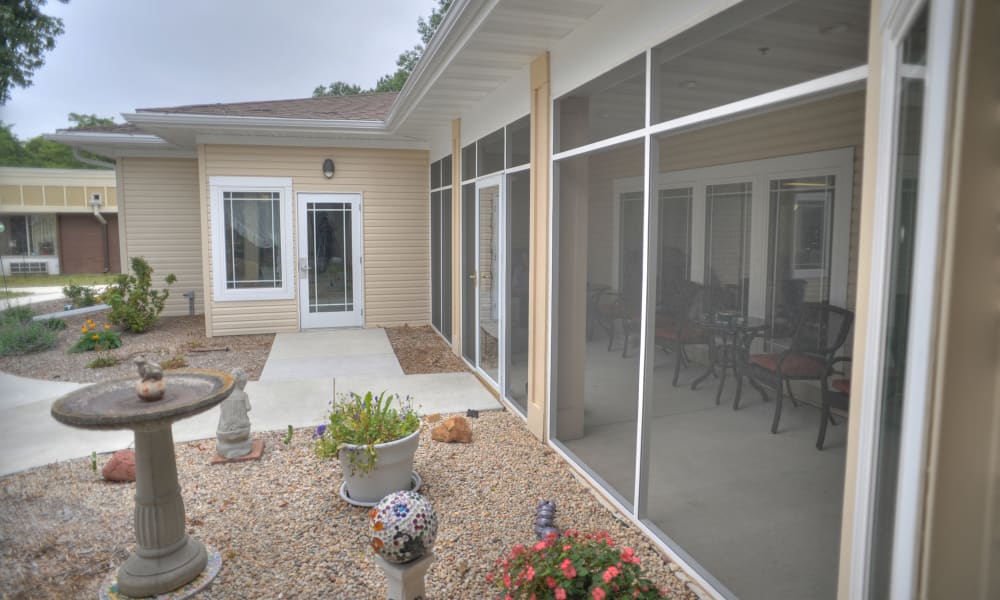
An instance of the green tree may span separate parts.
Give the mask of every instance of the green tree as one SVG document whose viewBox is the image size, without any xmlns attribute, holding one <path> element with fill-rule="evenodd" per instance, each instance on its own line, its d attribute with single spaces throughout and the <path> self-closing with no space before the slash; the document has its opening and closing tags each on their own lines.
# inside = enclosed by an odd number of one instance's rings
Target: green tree
<svg viewBox="0 0 1000 600">
<path fill-rule="evenodd" d="M 102 126 L 112 126 L 116 125 L 115 121 L 111 118 L 98 117 L 94 114 L 85 114 L 70 112 L 68 118 L 73 128 L 86 128 Z"/>
<path fill-rule="evenodd" d="M 42 14 L 41 7 L 45 5 L 47 0 L 3 0 L 0 4 L 0 105 L 5 104 L 11 97 L 11 88 L 15 86 L 25 88 L 31 85 L 34 72 L 44 64 L 44 53 L 54 48 L 56 37 L 63 33 L 64 29 L 62 19 Z M 65 4 L 69 0 L 58 0 Z"/>
<path fill-rule="evenodd" d="M 11 130 L 11 126 L 0 121 L 0 166 L 23 166 L 25 161 L 26 153 L 23 146 L 16 136 Z"/>
<path fill-rule="evenodd" d="M 37 136 L 25 142 L 18 139 L 11 129 L 10 125 L 0 122 L 0 166 L 18 166 L 48 168 L 81 168 L 90 169 L 95 167 L 77 160 L 69 146 Z M 92 114 L 69 113 L 68 119 L 73 127 L 88 127 L 110 125 L 116 125 L 112 119 L 99 117 Z M 86 152 L 83 154 L 98 159 L 102 158 Z"/>
<path fill-rule="evenodd" d="M 359 85 L 351 84 L 341 81 L 336 81 L 327 86 L 320 85 L 315 88 L 313 92 L 313 97 L 328 96 L 333 96 L 352 95 L 361 93 L 362 89 Z"/>
<path fill-rule="evenodd" d="M 438 6 L 432 10 L 431 15 L 426 19 L 419 17 L 417 26 L 422 42 L 400 54 L 396 62 L 397 69 L 393 72 L 379 78 L 374 88 L 363 91 L 368 92 L 385 92 L 400 91 L 403 87 L 441 23 L 453 0 L 437 0 Z M 316 87 L 313 93 L 314 97 L 329 95 L 342 95 L 362 93 L 360 86 L 339 81 L 332 83 L 328 88 L 322 85 Z"/>
</svg>

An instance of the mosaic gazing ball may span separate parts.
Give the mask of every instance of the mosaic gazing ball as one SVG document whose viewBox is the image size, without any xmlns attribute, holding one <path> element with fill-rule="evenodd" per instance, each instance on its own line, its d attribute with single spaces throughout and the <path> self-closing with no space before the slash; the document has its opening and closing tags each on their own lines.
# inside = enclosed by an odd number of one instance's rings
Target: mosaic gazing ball
<svg viewBox="0 0 1000 600">
<path fill-rule="evenodd" d="M 375 553 L 388 562 L 397 564 L 406 563 L 420 558 L 429 552 L 434 545 L 437 529 L 437 517 L 430 502 L 418 493 L 407 491 L 398 491 L 384 497 L 369 513 L 369 523 L 371 534 L 371 545 Z"/>
</svg>

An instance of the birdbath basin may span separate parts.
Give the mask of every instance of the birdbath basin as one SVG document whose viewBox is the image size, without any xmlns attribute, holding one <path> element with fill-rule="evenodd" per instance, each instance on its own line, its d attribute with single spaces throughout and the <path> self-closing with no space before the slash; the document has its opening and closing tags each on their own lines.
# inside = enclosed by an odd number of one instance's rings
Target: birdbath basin
<svg viewBox="0 0 1000 600">
<path fill-rule="evenodd" d="M 87 429 L 132 429 L 135 434 L 136 483 L 134 516 L 137 547 L 117 572 L 118 592 L 131 597 L 155 596 L 181 588 L 202 574 L 207 564 L 207 553 L 203 544 L 189 536 L 185 529 L 185 512 L 178 481 L 171 425 L 175 421 L 196 415 L 213 407 L 229 396 L 234 387 L 234 379 L 225 372 L 196 369 L 171 370 L 164 373 L 156 366 L 157 373 L 140 378 L 117 379 L 93 384 L 70 393 L 55 401 L 50 412 L 55 419 L 69 426 Z M 155 377 L 158 385 L 162 376 L 163 397 L 157 400 L 142 399 L 137 393 L 137 384 L 147 383 Z"/>
</svg>

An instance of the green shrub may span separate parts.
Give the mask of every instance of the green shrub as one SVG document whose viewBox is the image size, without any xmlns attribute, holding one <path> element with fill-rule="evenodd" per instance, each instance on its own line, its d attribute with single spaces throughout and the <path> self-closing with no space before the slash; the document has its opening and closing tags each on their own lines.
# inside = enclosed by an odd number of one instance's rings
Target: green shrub
<svg viewBox="0 0 1000 600">
<path fill-rule="evenodd" d="M 100 295 L 91 287 L 74 284 L 62 288 L 63 295 L 72 302 L 74 308 L 88 307 L 97 304 L 101 299 Z"/>
<path fill-rule="evenodd" d="M 69 349 L 69 353 L 79 353 L 89 351 L 106 351 L 112 349 L 121 347 L 122 344 L 120 336 L 117 332 L 110 330 L 110 325 L 104 323 L 103 327 L 98 327 L 93 320 L 88 319 L 85 324 L 81 327 L 81 336 L 75 345 Z"/>
<path fill-rule="evenodd" d="M 65 329 L 67 325 L 65 321 L 61 319 L 57 318 L 49 318 L 47 319 L 43 319 L 38 322 L 43 325 L 52 331 L 61 331 Z"/>
<path fill-rule="evenodd" d="M 86 367 L 91 369 L 111 367 L 117 365 L 120 361 L 115 357 L 107 353 L 100 353 L 97 358 L 87 363 Z"/>
<path fill-rule="evenodd" d="M 105 300 L 111 307 L 109 317 L 112 322 L 126 330 L 137 333 L 142 333 L 152 326 L 162 311 L 170 291 L 165 289 L 159 291 L 152 289 L 152 267 L 141 257 L 132 257 L 131 264 L 134 275 L 120 274 L 105 292 Z M 168 274 L 164 280 L 168 286 L 176 281 L 174 274 Z"/>
<path fill-rule="evenodd" d="M 17 323 L 25 323 L 30 321 L 35 314 L 33 310 L 27 306 L 12 306 L 0 312 L 0 326 Z"/>
<path fill-rule="evenodd" d="M 44 351 L 54 346 L 57 334 L 40 322 L 29 321 L 25 322 L 21 321 L 8 321 L 0 325 L 0 356 L 20 355 Z"/>
</svg>

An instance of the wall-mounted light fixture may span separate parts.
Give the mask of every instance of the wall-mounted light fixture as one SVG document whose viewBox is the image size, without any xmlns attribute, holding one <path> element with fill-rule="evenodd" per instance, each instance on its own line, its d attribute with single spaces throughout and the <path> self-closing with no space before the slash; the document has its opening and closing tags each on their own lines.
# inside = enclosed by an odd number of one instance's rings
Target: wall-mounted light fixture
<svg viewBox="0 0 1000 600">
<path fill-rule="evenodd" d="M 329 158 L 324 160 L 322 169 L 324 175 L 327 179 L 331 179 L 334 175 L 335 171 L 335 166 L 333 160 Z"/>
</svg>

